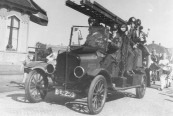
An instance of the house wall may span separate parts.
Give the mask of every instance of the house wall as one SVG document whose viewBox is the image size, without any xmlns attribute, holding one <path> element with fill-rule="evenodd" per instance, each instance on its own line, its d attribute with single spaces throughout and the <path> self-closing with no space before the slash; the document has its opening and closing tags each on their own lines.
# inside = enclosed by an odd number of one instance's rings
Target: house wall
<svg viewBox="0 0 173 116">
<path fill-rule="evenodd" d="M 18 62 L 22 62 L 25 58 L 27 52 L 28 44 L 27 46 L 28 40 L 28 29 L 30 18 L 29 20 L 29 15 L 25 14 L 21 14 L 20 12 L 14 11 L 13 10 L 9 11 L 5 8 L 1 8 L 0 11 L 0 62 L 10 62 L 14 63 Z M 7 34 L 6 36 L 7 30 L 7 21 L 8 17 L 12 16 L 15 15 L 20 21 L 20 26 L 18 38 L 18 47 L 17 51 L 8 51 L 6 50 L 7 38 Z"/>
</svg>

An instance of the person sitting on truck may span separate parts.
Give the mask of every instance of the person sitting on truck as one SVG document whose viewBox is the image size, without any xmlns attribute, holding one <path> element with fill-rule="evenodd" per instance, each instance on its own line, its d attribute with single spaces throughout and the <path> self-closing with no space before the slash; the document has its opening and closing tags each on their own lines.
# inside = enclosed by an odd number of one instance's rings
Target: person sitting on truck
<svg viewBox="0 0 173 116">
<path fill-rule="evenodd" d="M 106 56 L 103 60 L 101 64 L 101 67 L 106 69 L 112 62 L 116 62 L 118 61 L 117 56 L 118 55 L 117 52 L 121 47 L 122 45 L 122 38 L 119 28 L 118 30 L 119 26 L 120 25 L 114 24 L 113 24 L 111 28 L 111 35 L 108 41 L 107 55 Z"/>
<path fill-rule="evenodd" d="M 138 41 L 138 47 L 142 52 L 143 58 L 148 57 L 146 56 L 150 55 L 149 51 L 146 46 L 143 45 L 147 42 L 146 40 L 146 37 L 148 37 L 148 31 L 146 35 L 142 30 L 143 30 L 143 26 L 141 26 L 141 21 L 142 20 L 138 19 L 136 21 L 136 33 Z M 149 29 L 148 30 L 149 32 Z"/>
<path fill-rule="evenodd" d="M 128 52 L 127 52 L 128 54 L 126 62 L 126 68 L 125 75 L 130 75 L 135 74 L 133 71 L 134 68 L 132 67 L 136 66 L 137 58 L 138 54 L 137 53 L 136 47 L 137 47 L 134 41 L 134 39 L 136 35 L 134 29 L 135 31 L 134 27 L 135 29 L 135 23 L 136 19 L 133 17 L 129 18 L 129 19 L 127 23 L 128 25 L 128 31 L 126 32 L 128 40 L 127 47 L 128 45 Z"/>
</svg>

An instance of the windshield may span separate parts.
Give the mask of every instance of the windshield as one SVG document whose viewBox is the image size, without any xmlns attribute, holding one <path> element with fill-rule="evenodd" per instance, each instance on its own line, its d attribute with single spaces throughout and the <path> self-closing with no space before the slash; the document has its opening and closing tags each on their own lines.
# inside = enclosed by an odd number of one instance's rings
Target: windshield
<svg viewBox="0 0 173 116">
<path fill-rule="evenodd" d="M 70 46 L 84 46 L 95 47 L 99 48 L 106 49 L 108 36 L 105 31 L 105 28 L 103 27 L 96 27 L 80 26 L 74 26 L 72 32 L 71 41 Z"/>
</svg>

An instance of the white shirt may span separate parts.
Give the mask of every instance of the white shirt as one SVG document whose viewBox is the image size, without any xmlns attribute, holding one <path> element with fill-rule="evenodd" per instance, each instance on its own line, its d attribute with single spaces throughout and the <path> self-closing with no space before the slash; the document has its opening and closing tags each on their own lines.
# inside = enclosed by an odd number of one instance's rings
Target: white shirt
<svg viewBox="0 0 173 116">
<path fill-rule="evenodd" d="M 163 70 L 169 70 L 167 64 L 168 66 L 169 60 L 165 59 L 164 60 L 160 60 L 159 63 L 159 65 L 161 65 Z"/>
</svg>

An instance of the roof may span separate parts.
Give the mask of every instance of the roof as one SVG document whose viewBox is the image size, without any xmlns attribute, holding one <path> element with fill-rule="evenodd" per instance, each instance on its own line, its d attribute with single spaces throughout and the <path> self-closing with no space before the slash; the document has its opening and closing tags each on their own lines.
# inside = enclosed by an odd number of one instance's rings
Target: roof
<svg viewBox="0 0 173 116">
<path fill-rule="evenodd" d="M 17 5 L 25 7 L 36 10 L 29 2 L 31 1 L 29 0 L 0 0 L 0 1 L 7 2 L 14 4 L 18 4 Z"/>
<path fill-rule="evenodd" d="M 33 22 L 43 26 L 47 26 L 48 22 L 48 17 L 46 11 L 39 6 L 39 5 L 34 2 L 34 0 L 0 0 L 0 5 L 8 5 L 9 7 L 14 8 L 14 7 L 17 8 L 21 9 L 24 12 L 29 11 L 31 13 L 30 20 Z"/>
<path fill-rule="evenodd" d="M 152 43 L 153 44 L 149 44 L 145 46 L 149 49 L 149 50 L 151 53 L 154 48 L 156 51 L 156 53 L 167 53 L 167 49 L 164 47 L 163 46 Z"/>
</svg>

